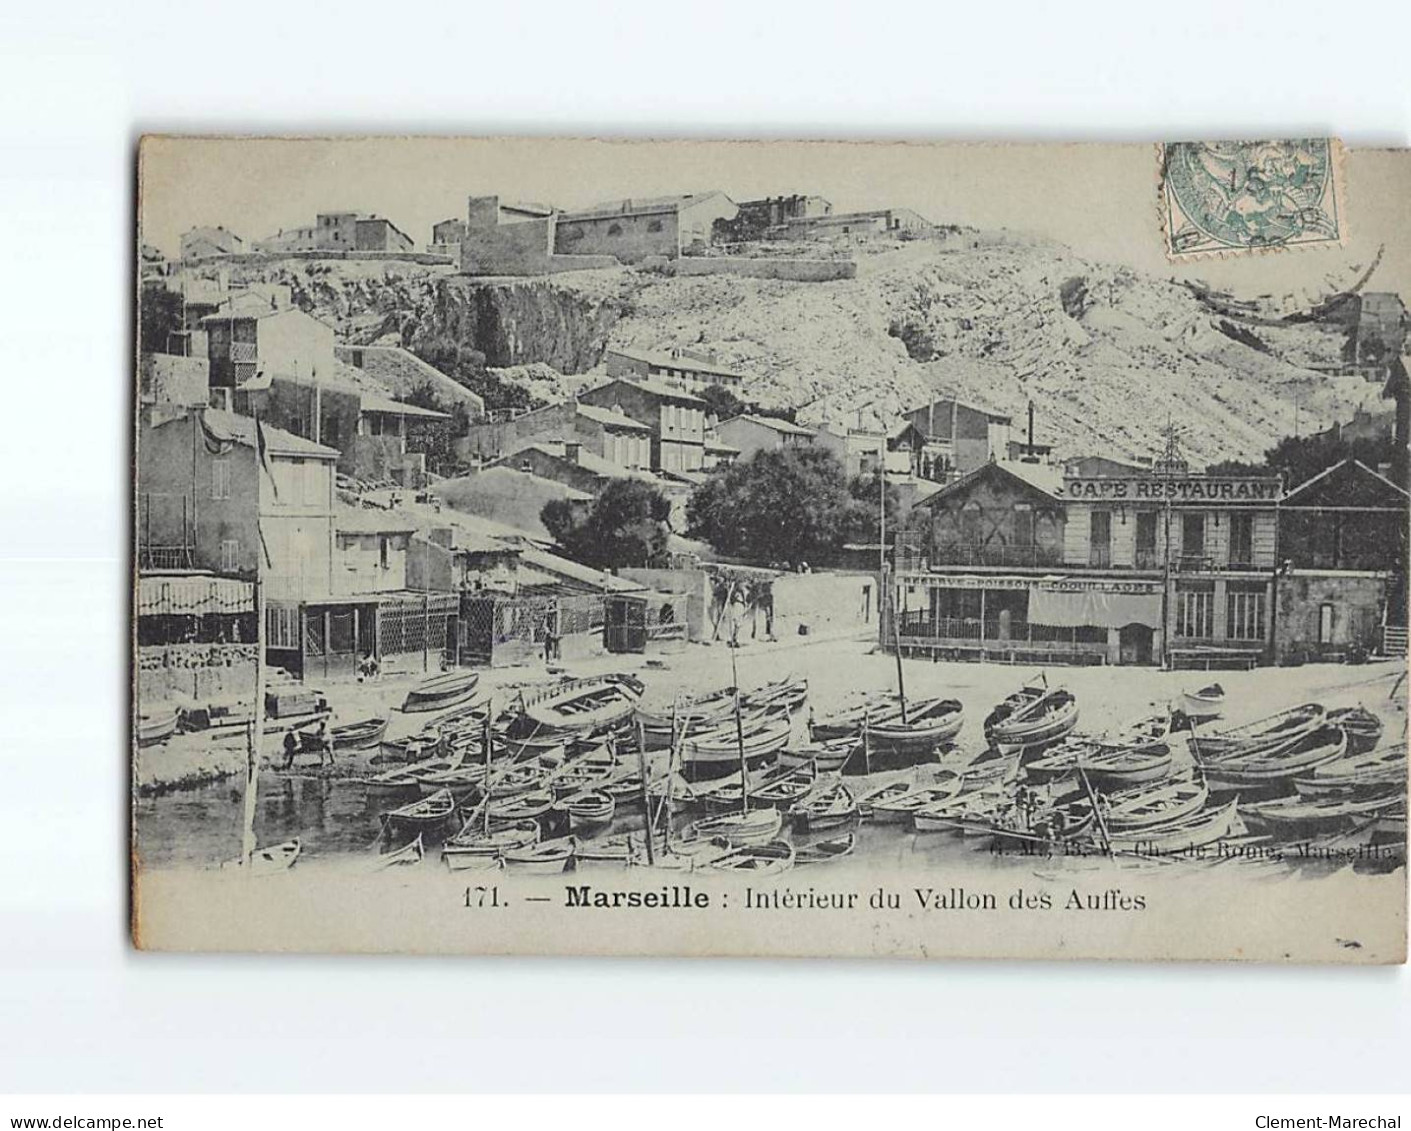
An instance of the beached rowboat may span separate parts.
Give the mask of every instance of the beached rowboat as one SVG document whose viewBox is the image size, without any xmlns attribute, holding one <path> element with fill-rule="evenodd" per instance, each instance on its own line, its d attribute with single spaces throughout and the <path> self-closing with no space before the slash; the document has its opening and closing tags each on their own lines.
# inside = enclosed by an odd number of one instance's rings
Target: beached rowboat
<svg viewBox="0 0 1411 1131">
<path fill-rule="evenodd" d="M 742 756 L 749 766 L 757 766 L 778 753 L 786 746 L 791 736 L 791 721 L 784 715 L 764 715 L 741 720 L 738 733 L 736 721 L 730 720 L 713 730 L 686 740 L 681 746 L 681 765 L 688 776 L 703 777 L 718 776 L 738 767 Z"/>
<path fill-rule="evenodd" d="M 1206 763 L 1203 768 L 1212 793 L 1242 791 L 1284 785 L 1324 764 L 1337 760 L 1345 755 L 1347 740 L 1345 732 L 1337 726 L 1322 726 L 1273 747 L 1260 746 L 1253 752 L 1228 755 L 1214 764 Z M 1203 755 L 1203 745 L 1198 752 Z"/>
<path fill-rule="evenodd" d="M 1308 796 L 1336 793 L 1378 793 L 1404 788 L 1407 780 L 1407 752 L 1405 746 L 1387 746 L 1380 749 L 1354 755 L 1350 752 L 1345 756 L 1316 767 L 1307 774 L 1294 778 L 1294 785 L 1298 793 Z"/>
<path fill-rule="evenodd" d="M 895 693 L 880 692 L 869 694 L 857 701 L 828 714 L 810 719 L 810 737 L 816 742 L 829 742 L 842 739 L 854 739 L 860 736 L 865 719 L 880 719 L 898 715 L 900 699 Z"/>
<path fill-rule="evenodd" d="M 605 792 L 593 790 L 573 794 L 555 803 L 555 808 L 565 811 L 568 815 L 570 828 L 576 832 L 600 828 L 611 823 L 615 812 L 616 803 L 613 797 Z"/>
<path fill-rule="evenodd" d="M 689 842 L 706 842 L 717 839 L 724 840 L 734 847 L 763 844 L 776 837 L 782 826 L 782 815 L 777 809 L 765 808 L 742 813 L 721 815 L 700 819 L 689 826 L 683 839 Z"/>
<path fill-rule="evenodd" d="M 522 847 L 506 850 L 502 857 L 506 869 L 532 874 L 555 874 L 563 872 L 573 863 L 577 848 L 576 837 L 567 836 L 546 841 L 542 841 Z"/>
<path fill-rule="evenodd" d="M 958 775 L 933 784 L 913 787 L 899 794 L 872 801 L 870 805 L 870 819 L 876 823 L 905 823 L 917 811 L 948 800 L 961 792 L 962 780 Z"/>
<path fill-rule="evenodd" d="M 540 827 L 536 821 L 526 821 L 485 832 L 481 823 L 477 821 L 472 825 L 468 825 L 444 843 L 441 858 L 451 871 L 497 867 L 504 852 L 511 849 L 522 848 L 537 842 L 540 837 Z"/>
<path fill-rule="evenodd" d="M 849 832 L 843 835 L 814 842 L 808 845 L 795 848 L 794 865 L 799 866 L 825 863 L 842 859 L 852 854 L 856 841 L 856 833 Z"/>
<path fill-rule="evenodd" d="M 349 751 L 369 749 L 376 747 L 380 744 L 388 726 L 389 720 L 387 716 L 375 716 L 366 719 L 333 727 L 328 734 L 335 751 Z"/>
<path fill-rule="evenodd" d="M 639 862 L 639 852 L 634 835 L 629 833 L 590 839 L 579 839 L 575 860 L 575 868 L 585 864 L 615 865 L 624 867 L 633 865 Z"/>
<path fill-rule="evenodd" d="M 455 813 L 457 803 L 449 789 L 443 789 L 430 796 L 382 814 L 383 825 L 389 834 L 404 833 L 430 834 L 440 832 Z"/>
<path fill-rule="evenodd" d="M 167 739 L 176 732 L 180 720 L 181 712 L 176 706 L 156 707 L 140 713 L 137 722 L 137 741 L 140 746 L 154 745 Z"/>
<path fill-rule="evenodd" d="M 1358 704 L 1353 707 L 1333 709 L 1327 713 L 1326 720 L 1329 724 L 1340 726 L 1347 733 L 1348 739 L 1347 751 L 1350 756 L 1372 751 L 1380 741 L 1383 731 L 1383 723 L 1377 715 Z"/>
<path fill-rule="evenodd" d="M 808 684 L 806 680 L 795 676 L 787 676 L 740 695 L 741 708 L 747 711 L 780 711 L 792 713 L 801 709 L 807 700 Z"/>
<path fill-rule="evenodd" d="M 808 832 L 836 828 L 858 817 L 858 804 L 852 792 L 839 781 L 819 789 L 796 802 L 789 810 L 788 817 L 795 827 Z"/>
<path fill-rule="evenodd" d="M 831 773 L 840 771 L 858 748 L 860 742 L 856 737 L 809 742 L 793 750 L 780 751 L 779 762 L 781 766 L 798 767 L 811 764 L 818 773 Z"/>
<path fill-rule="evenodd" d="M 935 759 L 939 748 L 955 738 L 964 723 L 963 705 L 956 699 L 934 698 L 907 703 L 906 722 L 902 722 L 900 708 L 876 720 L 866 719 L 861 738 L 844 767 L 845 774 L 859 774 L 904 769 Z"/>
<path fill-rule="evenodd" d="M 1208 845 L 1243 831 L 1237 811 L 1237 799 L 1233 799 L 1224 805 L 1206 809 L 1184 820 L 1150 827 L 1109 834 L 1109 844 L 1113 851 L 1144 854 L 1169 854 Z"/>
<path fill-rule="evenodd" d="M 517 731 L 527 723 L 527 729 L 546 735 L 583 734 L 618 726 L 630 718 L 640 697 L 629 683 L 618 677 L 604 677 L 576 682 L 566 689 L 531 704 L 525 708 L 521 727 L 511 728 Z"/>
<path fill-rule="evenodd" d="M 1208 787 L 1202 782 L 1187 781 L 1122 792 L 1110 796 L 1103 811 L 1104 823 L 1111 833 L 1182 821 L 1203 809 L 1209 795 Z"/>
<path fill-rule="evenodd" d="M 412 841 L 392 851 L 377 855 L 371 863 L 372 870 L 377 871 L 396 866 L 418 864 L 424 859 L 425 851 L 422 837 L 419 832 Z"/>
<path fill-rule="evenodd" d="M 995 709 L 985 722 L 985 734 L 991 743 L 1003 749 L 1016 749 L 1035 746 L 1055 741 L 1073 730 L 1078 720 L 1078 708 L 1075 696 L 1064 688 L 1046 690 L 1037 698 L 1016 704 L 1012 710 L 1004 710 L 1008 700 Z"/>
<path fill-rule="evenodd" d="M 1181 708 L 1188 718 L 1199 720 L 1207 720 L 1220 717 L 1224 711 L 1226 696 L 1223 687 L 1218 683 L 1213 683 L 1197 690 L 1183 692 L 1181 699 Z"/>
<path fill-rule="evenodd" d="M 479 672 L 472 670 L 446 672 L 421 681 L 409 691 L 401 708 L 406 713 L 435 711 L 455 705 L 469 698 L 474 692 L 479 679 Z"/>
<path fill-rule="evenodd" d="M 1275 833 L 1294 833 L 1302 835 L 1340 830 L 1393 809 L 1403 799 L 1392 795 L 1366 798 L 1333 796 L 1307 797 L 1295 795 L 1241 805 L 1240 814 L 1254 826 L 1266 828 Z"/>
<path fill-rule="evenodd" d="M 723 871 L 757 874 L 777 874 L 792 868 L 794 861 L 794 849 L 787 841 L 776 840 L 766 843 L 739 846 L 709 861 L 709 868 Z"/>
<path fill-rule="evenodd" d="M 302 846 L 298 837 L 279 844 L 255 850 L 250 859 L 250 876 L 266 876 L 280 874 L 289 870 L 300 857 Z M 244 858 L 237 858 L 221 864 L 222 868 L 244 868 Z"/>
<path fill-rule="evenodd" d="M 1302 738 L 1323 724 L 1325 712 L 1321 704 L 1311 703 L 1289 709 L 1264 719 L 1216 733 L 1206 734 L 1197 728 L 1192 733 L 1192 748 L 1200 760 L 1208 765 L 1236 756 L 1245 756 L 1283 747 Z"/>
</svg>

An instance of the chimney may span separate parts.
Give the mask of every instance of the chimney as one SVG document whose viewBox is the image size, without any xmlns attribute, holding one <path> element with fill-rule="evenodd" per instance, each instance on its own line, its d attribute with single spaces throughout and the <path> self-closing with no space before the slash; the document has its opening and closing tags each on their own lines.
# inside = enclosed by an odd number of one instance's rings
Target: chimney
<svg viewBox="0 0 1411 1131">
<path fill-rule="evenodd" d="M 1026 452 L 1022 462 L 1029 463 L 1038 463 L 1039 459 L 1035 451 L 1034 426 L 1035 411 L 1032 399 L 1028 403 L 1028 423 Z"/>
</svg>

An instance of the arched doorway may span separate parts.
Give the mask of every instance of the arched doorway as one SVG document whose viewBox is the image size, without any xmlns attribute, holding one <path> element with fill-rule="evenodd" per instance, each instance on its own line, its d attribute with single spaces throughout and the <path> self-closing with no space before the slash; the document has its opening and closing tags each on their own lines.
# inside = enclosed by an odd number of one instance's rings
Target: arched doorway
<svg viewBox="0 0 1411 1131">
<path fill-rule="evenodd" d="M 1154 630 L 1149 626 L 1138 623 L 1129 623 L 1119 629 L 1119 655 L 1121 664 L 1148 665 L 1152 664 Z"/>
</svg>

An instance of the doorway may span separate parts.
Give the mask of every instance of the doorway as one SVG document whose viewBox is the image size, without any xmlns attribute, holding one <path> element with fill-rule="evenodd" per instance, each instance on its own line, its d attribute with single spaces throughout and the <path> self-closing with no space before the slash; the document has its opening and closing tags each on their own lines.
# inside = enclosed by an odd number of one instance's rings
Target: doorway
<svg viewBox="0 0 1411 1131">
<path fill-rule="evenodd" d="M 1151 627 L 1137 623 L 1130 623 L 1119 629 L 1119 661 L 1125 665 L 1148 665 L 1152 663 L 1154 632 Z"/>
</svg>

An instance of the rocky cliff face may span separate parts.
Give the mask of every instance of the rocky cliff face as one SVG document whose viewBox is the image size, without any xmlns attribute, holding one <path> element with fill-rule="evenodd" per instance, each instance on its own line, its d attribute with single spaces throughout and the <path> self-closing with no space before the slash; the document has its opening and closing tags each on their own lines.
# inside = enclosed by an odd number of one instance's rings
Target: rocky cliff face
<svg viewBox="0 0 1411 1131">
<path fill-rule="evenodd" d="M 1037 409 L 1039 435 L 1064 456 L 1096 451 L 1136 458 L 1156 453 L 1168 418 L 1182 429 L 1187 454 L 1196 461 L 1258 457 L 1281 436 L 1327 426 L 1376 398 L 1377 390 L 1356 377 L 1331 377 L 1316 369 L 1337 363 L 1347 329 L 1253 312 L 1249 304 L 1216 303 L 1177 283 L 1082 259 L 1058 244 L 1007 235 L 957 248 L 922 240 L 861 258 L 856 278 L 816 284 L 725 276 L 679 277 L 616 268 L 529 279 L 476 279 L 404 264 L 296 263 L 279 269 L 300 304 L 332 320 L 349 341 L 395 340 L 430 360 L 461 357 L 494 368 L 541 399 L 567 395 L 597 368 L 605 345 L 705 347 L 749 375 L 741 395 L 763 403 L 798 408 L 801 422 L 891 424 L 899 412 L 952 392 L 1021 419 L 1031 398 Z"/>
<path fill-rule="evenodd" d="M 501 368 L 542 363 L 563 374 L 578 374 L 597 365 L 610 334 L 627 307 L 627 278 L 614 270 L 596 286 L 564 283 L 555 279 L 489 280 L 455 277 L 437 281 L 426 304 L 405 317 L 400 328 L 404 344 L 423 357 L 480 354 L 487 366 Z"/>
</svg>

